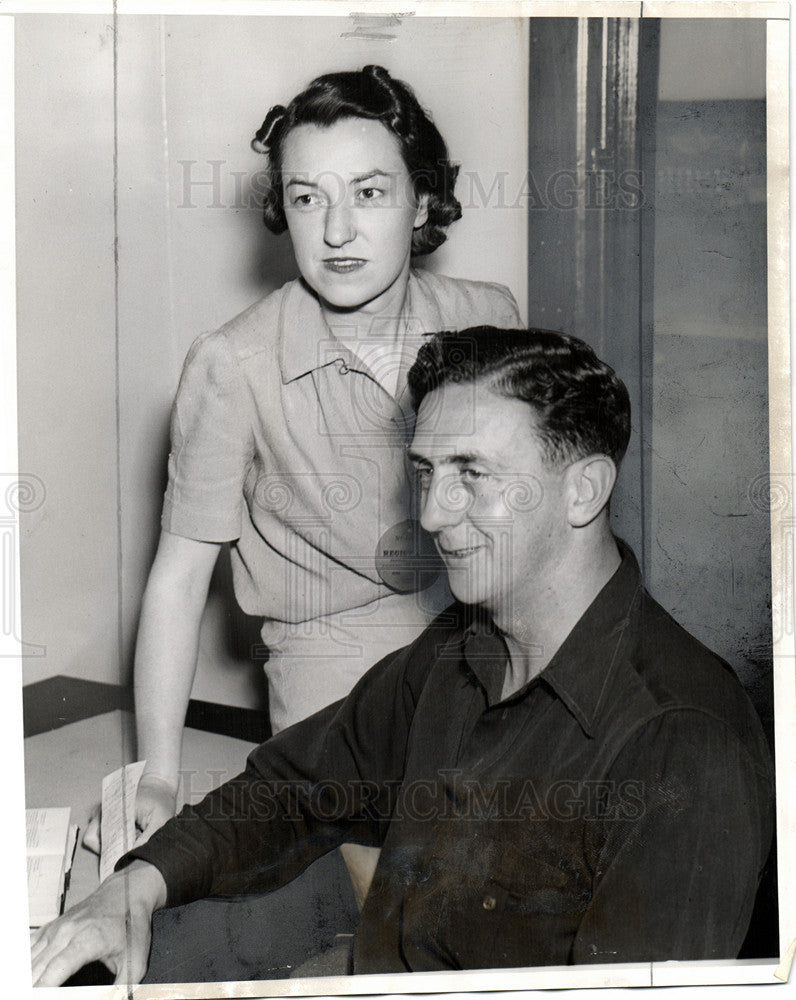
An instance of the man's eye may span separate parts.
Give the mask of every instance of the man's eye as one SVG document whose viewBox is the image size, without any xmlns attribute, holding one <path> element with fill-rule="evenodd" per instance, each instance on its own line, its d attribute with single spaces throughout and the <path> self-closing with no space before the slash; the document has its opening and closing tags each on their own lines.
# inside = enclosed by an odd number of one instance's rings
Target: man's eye
<svg viewBox="0 0 796 1000">
<path fill-rule="evenodd" d="M 431 469 L 422 467 L 415 467 L 415 477 L 417 482 L 421 489 L 427 489 L 431 479 Z"/>
<path fill-rule="evenodd" d="M 460 474 L 463 480 L 467 482 L 474 482 L 483 478 L 485 474 L 477 469 L 465 468 L 461 470 Z"/>
</svg>

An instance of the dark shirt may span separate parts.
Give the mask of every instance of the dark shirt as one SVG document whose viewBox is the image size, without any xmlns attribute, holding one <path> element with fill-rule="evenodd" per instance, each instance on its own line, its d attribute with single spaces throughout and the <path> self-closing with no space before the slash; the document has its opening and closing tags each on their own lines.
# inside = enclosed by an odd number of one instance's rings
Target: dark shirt
<svg viewBox="0 0 796 1000">
<path fill-rule="evenodd" d="M 263 891 L 285 883 L 318 856 L 347 840 L 383 847 L 354 941 L 355 973 L 735 957 L 744 938 L 772 832 L 772 771 L 761 725 L 731 668 L 684 631 L 643 589 L 634 555 L 622 545 L 623 562 L 540 675 L 505 700 L 501 695 L 508 654 L 501 636 L 473 610 L 457 604 L 437 618 L 413 644 L 385 658 L 365 675 L 348 698 L 279 734 L 251 753 L 246 771 L 182 814 L 131 855 L 154 863 L 165 876 L 170 906 L 201 897 Z"/>
</svg>

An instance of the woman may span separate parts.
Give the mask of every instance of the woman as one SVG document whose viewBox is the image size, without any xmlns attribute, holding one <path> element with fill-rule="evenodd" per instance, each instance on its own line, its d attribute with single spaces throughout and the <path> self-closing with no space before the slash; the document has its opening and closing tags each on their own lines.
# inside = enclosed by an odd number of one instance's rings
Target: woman
<svg viewBox="0 0 796 1000">
<path fill-rule="evenodd" d="M 402 451 L 411 419 L 405 374 L 425 333 L 477 324 L 520 325 L 515 301 L 502 286 L 446 278 L 411 269 L 412 256 L 431 252 L 445 240 L 445 228 L 462 214 L 453 192 L 457 169 L 449 162 L 444 141 L 407 86 L 376 65 L 320 77 L 286 107 L 271 108 L 252 145 L 268 158 L 265 221 L 271 232 L 289 231 L 301 277 L 262 299 L 217 332 L 198 338 L 188 355 L 173 410 L 172 445 L 160 543 L 144 596 L 136 653 L 135 684 L 139 756 L 147 761 L 136 801 L 136 821 L 145 838 L 174 814 L 184 718 L 196 667 L 199 627 L 211 575 L 221 544 L 230 542 L 235 594 L 244 612 L 263 617 L 272 726 L 275 731 L 344 696 L 362 673 L 387 652 L 412 640 L 441 605 L 431 592 L 414 592 L 421 583 L 392 561 L 415 532 L 407 522 L 411 500 Z"/>
</svg>

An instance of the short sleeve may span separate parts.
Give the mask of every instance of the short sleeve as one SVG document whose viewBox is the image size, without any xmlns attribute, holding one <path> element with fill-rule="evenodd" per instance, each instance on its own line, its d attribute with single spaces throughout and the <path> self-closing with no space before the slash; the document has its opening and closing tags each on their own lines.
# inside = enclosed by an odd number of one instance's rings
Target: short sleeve
<svg viewBox="0 0 796 1000">
<path fill-rule="evenodd" d="M 193 343 L 185 362 L 171 416 L 171 447 L 168 466 L 169 477 L 162 517 L 162 527 L 171 533 L 203 541 L 218 542 L 235 540 L 241 535 L 242 518 L 245 514 L 244 481 L 253 457 L 253 434 L 247 404 L 249 394 L 236 359 L 223 335 L 216 333 L 202 336 Z"/>
<path fill-rule="evenodd" d="M 504 284 L 490 283 L 485 286 L 488 290 L 488 308 L 492 315 L 487 324 L 501 328 L 510 329 L 522 328 L 523 324 L 520 315 L 518 306 L 511 291 Z"/>
</svg>

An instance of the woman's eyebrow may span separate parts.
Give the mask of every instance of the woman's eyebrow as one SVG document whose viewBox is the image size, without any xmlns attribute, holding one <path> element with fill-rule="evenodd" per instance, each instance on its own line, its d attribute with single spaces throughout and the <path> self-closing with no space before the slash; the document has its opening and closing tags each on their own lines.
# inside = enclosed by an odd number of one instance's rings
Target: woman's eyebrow
<svg viewBox="0 0 796 1000">
<path fill-rule="evenodd" d="M 350 183 L 361 183 L 365 181 L 371 180 L 377 177 L 388 177 L 392 176 L 390 172 L 377 168 L 362 175 L 353 177 Z"/>
<path fill-rule="evenodd" d="M 388 171 L 377 168 L 360 175 L 355 176 L 350 179 L 349 183 L 356 184 L 362 183 L 380 177 L 390 178 L 394 175 Z M 300 186 L 318 189 L 318 184 L 310 180 L 306 176 L 298 175 L 300 176 L 291 177 L 283 182 L 285 188 L 292 186 Z"/>
</svg>

